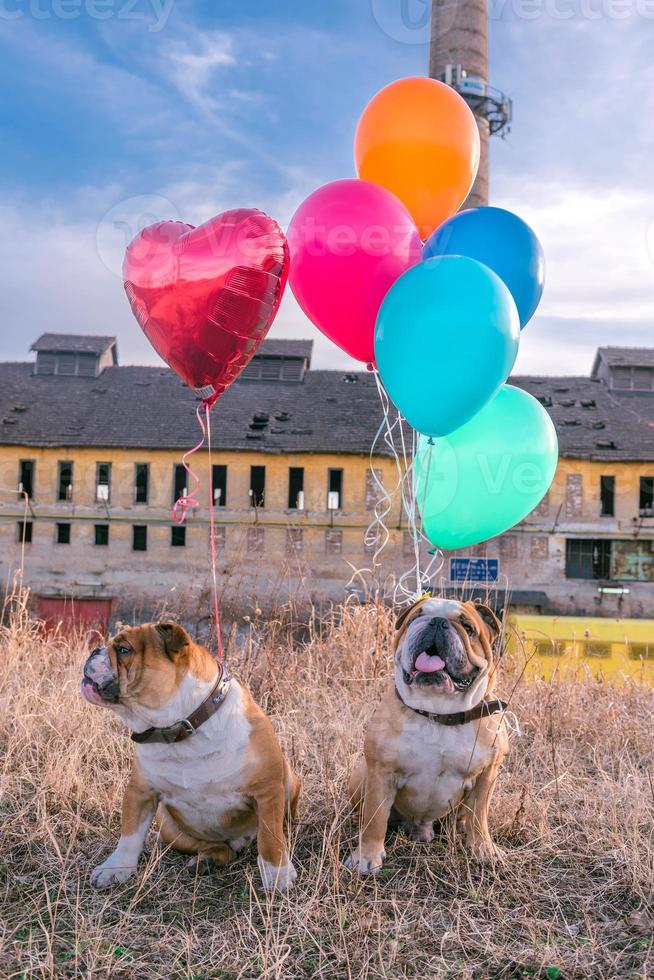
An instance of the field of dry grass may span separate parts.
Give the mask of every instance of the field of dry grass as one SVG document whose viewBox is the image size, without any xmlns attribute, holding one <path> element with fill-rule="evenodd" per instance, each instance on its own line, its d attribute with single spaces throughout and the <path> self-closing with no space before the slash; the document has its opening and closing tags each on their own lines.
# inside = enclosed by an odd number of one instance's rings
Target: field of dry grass
<svg viewBox="0 0 654 980">
<path fill-rule="evenodd" d="M 44 638 L 21 617 L 0 632 L 0 685 L 2 759 L 0 860 L 2 919 L 0 970 L 1 977 L 178 978 L 517 978 L 642 978 L 654 976 L 654 735 L 652 691 L 633 687 L 617 690 L 598 684 L 523 684 L 508 670 L 500 685 L 522 725 L 499 781 L 490 823 L 505 857 L 492 868 L 470 861 L 452 826 L 445 825 L 433 845 L 417 845 L 400 834 L 389 841 L 387 863 L 378 880 L 359 880 L 342 869 L 341 860 L 354 836 L 354 825 L 343 804 L 346 775 L 366 721 L 387 675 L 388 614 L 371 607 L 345 609 L 341 622 L 298 644 L 274 624 L 253 633 L 246 645 L 228 644 L 229 664 L 270 713 L 305 786 L 293 838 L 294 860 L 299 872 L 296 890 L 287 897 L 268 898 L 259 889 L 254 849 L 216 876 L 191 877 L 181 856 L 165 850 L 152 832 L 138 877 L 110 892 L 96 892 L 88 883 L 90 869 L 113 848 L 119 829 L 119 806 L 132 744 L 109 714 L 82 701 L 77 691 L 84 644 Z"/>
</svg>

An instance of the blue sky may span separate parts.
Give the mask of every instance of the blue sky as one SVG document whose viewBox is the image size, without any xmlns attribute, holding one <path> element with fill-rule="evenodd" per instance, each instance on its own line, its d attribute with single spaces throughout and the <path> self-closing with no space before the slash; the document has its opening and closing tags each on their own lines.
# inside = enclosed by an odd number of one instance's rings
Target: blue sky
<svg viewBox="0 0 654 980">
<path fill-rule="evenodd" d="M 30 342 L 43 330 L 118 333 L 123 363 L 155 360 L 129 311 L 119 276 L 123 248 L 140 223 L 172 216 L 196 223 L 233 205 L 262 207 L 285 225 L 302 198 L 323 182 L 353 174 L 352 139 L 358 115 L 374 92 L 394 78 L 426 72 L 426 0 L 343 0 L 265 3 L 255 0 L 0 0 L 0 76 L 3 92 L 0 202 L 3 311 L 0 323 L 0 357 L 23 360 Z M 523 372 L 571 373 L 588 371 L 594 349 L 599 343 L 654 344 L 654 197 L 651 172 L 654 155 L 654 0 L 490 0 L 491 82 L 509 93 L 515 101 L 514 129 L 506 141 L 492 140 L 491 195 L 493 203 L 512 208 L 529 220 L 545 244 L 549 280 L 541 309 L 523 335 L 518 367 Z M 313 329 L 288 294 L 273 331 L 276 336 L 313 336 L 319 366 L 344 366 L 348 360 Z"/>
</svg>

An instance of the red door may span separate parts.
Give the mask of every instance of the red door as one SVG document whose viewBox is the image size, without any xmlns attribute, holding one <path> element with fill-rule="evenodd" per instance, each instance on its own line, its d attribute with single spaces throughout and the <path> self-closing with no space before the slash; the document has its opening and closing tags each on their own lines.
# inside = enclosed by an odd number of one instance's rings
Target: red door
<svg viewBox="0 0 654 980">
<path fill-rule="evenodd" d="M 36 596 L 38 618 L 43 621 L 45 629 L 51 632 L 59 628 L 66 632 L 81 629 L 94 629 L 103 634 L 107 634 L 114 600 L 110 598 L 84 598 Z"/>
</svg>

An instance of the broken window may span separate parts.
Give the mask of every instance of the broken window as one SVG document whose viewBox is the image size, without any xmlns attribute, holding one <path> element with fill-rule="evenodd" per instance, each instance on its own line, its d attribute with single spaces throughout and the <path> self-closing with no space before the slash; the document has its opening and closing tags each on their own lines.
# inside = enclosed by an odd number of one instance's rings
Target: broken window
<svg viewBox="0 0 654 980">
<path fill-rule="evenodd" d="M 134 497 L 135 503 L 148 503 L 149 495 L 149 464 L 145 463 L 137 463 L 135 466 L 135 482 Z"/>
<path fill-rule="evenodd" d="M 148 530 L 146 525 L 133 525 L 133 551 L 147 551 L 147 532 Z"/>
<path fill-rule="evenodd" d="M 289 467 L 289 482 L 288 509 L 304 509 L 304 467 Z"/>
<path fill-rule="evenodd" d="M 35 460 L 21 460 L 19 466 L 19 480 L 18 489 L 21 496 L 24 492 L 30 500 L 34 495 Z"/>
<path fill-rule="evenodd" d="M 109 524 L 98 524 L 94 526 L 95 541 L 95 545 L 101 547 L 108 546 L 109 542 Z"/>
<path fill-rule="evenodd" d="M 613 517 L 615 514 L 615 476 L 609 475 L 602 475 L 600 478 L 600 515 L 604 517 L 609 516 Z"/>
<path fill-rule="evenodd" d="M 60 461 L 58 465 L 58 501 L 68 501 L 72 500 L 73 494 L 73 463 L 70 461 Z"/>
<path fill-rule="evenodd" d="M 343 506 L 343 469 L 328 469 L 328 492 L 327 509 L 330 511 L 342 510 Z"/>
<path fill-rule="evenodd" d="M 249 490 L 251 505 L 257 508 L 263 508 L 265 505 L 265 466 L 250 466 L 250 490 Z"/>
<path fill-rule="evenodd" d="M 212 466 L 212 477 L 213 499 L 215 506 L 224 507 L 227 505 L 227 466 L 223 464 L 217 464 Z"/>
<path fill-rule="evenodd" d="M 111 472 L 111 464 L 106 462 L 98 462 L 96 468 L 96 502 L 109 502 L 110 498 Z"/>
<path fill-rule="evenodd" d="M 71 538 L 71 527 L 70 523 L 56 523 L 56 544 L 66 545 L 70 544 Z"/>
<path fill-rule="evenodd" d="M 648 515 L 652 513 L 654 509 L 654 476 L 645 476 L 640 478 L 639 491 L 639 511 L 641 515 Z"/>
</svg>

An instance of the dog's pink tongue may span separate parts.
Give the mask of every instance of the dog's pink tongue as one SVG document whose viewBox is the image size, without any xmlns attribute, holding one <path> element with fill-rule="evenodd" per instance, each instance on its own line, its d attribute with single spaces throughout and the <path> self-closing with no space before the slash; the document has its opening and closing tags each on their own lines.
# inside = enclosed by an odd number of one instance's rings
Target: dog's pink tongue
<svg viewBox="0 0 654 980">
<path fill-rule="evenodd" d="M 426 652 L 421 652 L 415 662 L 415 666 L 418 671 L 426 673 L 436 672 L 445 668 L 445 663 L 442 658 L 436 655 L 430 655 Z"/>
</svg>

